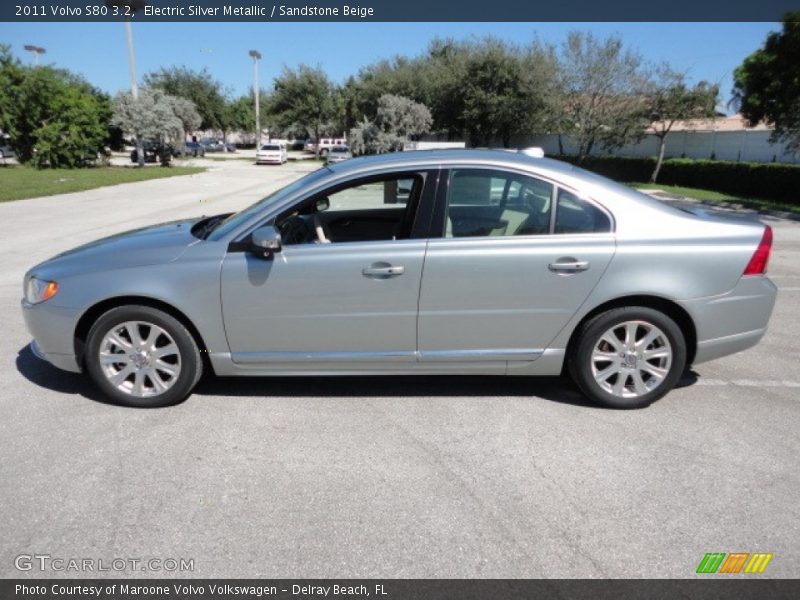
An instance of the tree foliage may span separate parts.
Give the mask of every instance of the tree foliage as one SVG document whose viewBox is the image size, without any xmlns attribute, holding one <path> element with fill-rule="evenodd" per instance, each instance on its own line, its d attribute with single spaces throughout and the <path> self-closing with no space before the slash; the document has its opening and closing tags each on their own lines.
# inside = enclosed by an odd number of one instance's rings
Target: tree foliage
<svg viewBox="0 0 800 600">
<path fill-rule="evenodd" d="M 184 142 L 188 132 L 198 129 L 202 123 L 202 118 L 198 112 L 193 102 L 183 97 L 167 96 L 169 102 L 173 113 L 181 123 L 183 136 L 182 137 Z"/>
<path fill-rule="evenodd" d="M 650 178 L 650 182 L 655 182 L 663 162 L 666 140 L 676 121 L 714 117 L 720 88 L 703 80 L 694 86 L 689 86 L 685 74 L 675 71 L 668 64 L 663 64 L 656 69 L 647 85 L 645 97 L 647 114 L 652 122 L 650 130 L 659 140 L 659 148 L 655 166 Z"/>
<path fill-rule="evenodd" d="M 255 117 L 255 106 L 254 95 L 251 89 L 249 93 L 236 98 L 228 102 L 228 107 L 229 121 L 231 130 L 243 132 L 245 139 L 255 144 L 255 130 L 256 126 Z M 259 97 L 260 123 L 262 128 L 269 128 L 271 134 L 275 128 L 274 119 L 272 119 L 269 113 L 270 103 L 269 93 L 264 89 L 260 89 Z"/>
<path fill-rule="evenodd" d="M 644 89 L 645 85 L 641 59 L 636 53 L 624 49 L 621 39 L 616 37 L 599 40 L 590 33 L 571 32 L 563 45 L 559 58 L 559 77 L 564 96 L 562 109 L 564 118 L 565 133 L 571 133 L 576 140 L 579 160 L 583 160 L 598 145 L 606 149 L 615 149 L 641 139 L 649 122 L 646 112 Z"/>
<path fill-rule="evenodd" d="M 773 141 L 784 141 L 790 149 L 796 152 L 800 151 L 800 12 L 792 12 L 785 15 L 781 32 L 774 32 L 769 34 L 763 47 L 750 55 L 744 61 L 734 72 L 734 100 L 739 106 L 741 112 L 752 124 L 763 120 L 774 125 Z"/>
<path fill-rule="evenodd" d="M 0 128 L 11 135 L 18 159 L 24 163 L 29 162 L 35 166 L 57 168 L 78 166 L 95 159 L 109 137 L 108 122 L 110 107 L 108 97 L 82 79 L 66 71 L 46 66 L 24 67 L 12 56 L 9 47 L 0 47 Z"/>
<path fill-rule="evenodd" d="M 322 133 L 333 128 L 333 120 L 335 116 L 334 93 L 333 85 L 321 69 L 302 65 L 296 70 L 285 68 L 282 74 L 275 79 L 273 92 L 270 103 L 270 111 L 277 125 L 286 130 L 295 129 L 299 126 L 305 127 L 318 141 Z"/>
<path fill-rule="evenodd" d="M 379 98 L 377 110 L 374 120 L 366 118 L 355 128 L 351 129 L 350 138 L 351 147 L 356 154 L 381 153 L 401 150 L 406 141 L 417 138 L 430 130 L 432 119 L 430 112 L 426 106 L 404 97 L 391 94 L 385 94 Z"/>
<path fill-rule="evenodd" d="M 160 89 L 168 95 L 187 99 L 193 103 L 201 118 L 200 129 L 217 129 L 225 132 L 230 128 L 226 98 L 221 83 L 215 80 L 207 70 L 195 71 L 184 66 L 166 68 L 144 75 L 144 82 L 147 87 Z"/>
<path fill-rule="evenodd" d="M 156 88 L 142 88 L 138 94 L 138 98 L 134 99 L 130 92 L 121 92 L 115 98 L 112 122 L 123 130 L 140 140 L 147 139 L 155 139 L 161 141 L 173 140 L 177 139 L 183 134 L 184 124 L 174 111 L 177 99 Z"/>
<path fill-rule="evenodd" d="M 450 138 L 467 138 L 472 145 L 510 144 L 512 135 L 524 135 L 540 131 L 553 121 L 557 90 L 555 55 L 551 48 L 534 43 L 526 47 L 520 47 L 490 37 L 478 40 L 455 41 L 450 39 L 435 39 L 423 55 L 414 58 L 400 57 L 380 61 L 363 69 L 345 84 L 346 106 L 345 114 L 348 124 L 376 114 L 379 98 L 387 93 L 406 97 L 428 107 L 432 115 L 434 131 Z"/>
</svg>

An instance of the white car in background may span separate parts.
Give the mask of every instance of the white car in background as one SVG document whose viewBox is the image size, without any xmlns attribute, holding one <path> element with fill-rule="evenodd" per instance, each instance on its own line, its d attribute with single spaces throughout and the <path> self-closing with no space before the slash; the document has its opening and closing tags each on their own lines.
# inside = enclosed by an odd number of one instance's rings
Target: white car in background
<svg viewBox="0 0 800 600">
<path fill-rule="evenodd" d="M 335 146 L 331 147 L 326 160 L 326 164 L 335 164 L 353 158 L 352 152 L 349 147 L 343 145 L 341 146 Z"/>
<path fill-rule="evenodd" d="M 329 137 L 321 138 L 318 143 L 312 139 L 306 140 L 304 151 L 308 153 L 317 153 L 317 147 L 319 147 L 319 153 L 320 157 L 326 157 L 332 148 L 338 146 L 347 146 L 347 138 L 343 137 Z"/>
<path fill-rule="evenodd" d="M 267 143 L 261 145 L 256 154 L 256 164 L 285 164 L 288 160 L 288 152 L 285 144 L 279 143 Z"/>
</svg>

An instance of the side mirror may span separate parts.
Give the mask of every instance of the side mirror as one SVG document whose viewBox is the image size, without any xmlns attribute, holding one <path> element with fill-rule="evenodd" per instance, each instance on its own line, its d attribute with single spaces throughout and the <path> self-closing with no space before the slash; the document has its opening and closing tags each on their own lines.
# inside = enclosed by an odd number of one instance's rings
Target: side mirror
<svg viewBox="0 0 800 600">
<path fill-rule="evenodd" d="M 328 209 L 330 205 L 330 201 L 329 201 L 328 197 L 320 197 L 315 202 L 315 206 L 316 212 L 322 212 Z"/>
<path fill-rule="evenodd" d="M 281 238 L 281 234 L 275 226 L 269 225 L 258 228 L 252 232 L 250 238 L 252 250 L 254 254 L 263 258 L 271 258 L 274 253 L 281 251 L 282 247 Z"/>
</svg>

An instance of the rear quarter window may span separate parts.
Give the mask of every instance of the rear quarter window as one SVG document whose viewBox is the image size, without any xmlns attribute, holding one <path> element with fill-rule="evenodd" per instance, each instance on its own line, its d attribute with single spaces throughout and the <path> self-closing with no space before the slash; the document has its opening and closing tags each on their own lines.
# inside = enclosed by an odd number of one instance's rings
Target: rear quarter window
<svg viewBox="0 0 800 600">
<path fill-rule="evenodd" d="M 594 205 L 561 188 L 558 194 L 556 209 L 556 215 L 554 233 L 559 234 L 594 233 L 603 233 L 611 231 L 611 221 L 607 214 Z"/>
</svg>

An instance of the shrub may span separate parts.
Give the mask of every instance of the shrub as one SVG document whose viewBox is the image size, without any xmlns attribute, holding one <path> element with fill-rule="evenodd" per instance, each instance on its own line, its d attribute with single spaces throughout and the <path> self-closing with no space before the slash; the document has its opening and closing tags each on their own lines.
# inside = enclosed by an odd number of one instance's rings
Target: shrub
<svg viewBox="0 0 800 600">
<path fill-rule="evenodd" d="M 800 205 L 800 165 L 685 159 L 677 158 L 665 160 L 659 176 L 658 183 L 711 190 L 743 197 L 776 200 Z M 655 158 L 614 157 L 598 157 L 592 156 L 585 159 L 580 166 L 615 180 L 625 182 L 647 182 L 655 166 Z M 573 156 L 554 157 L 575 164 L 578 160 Z"/>
</svg>

